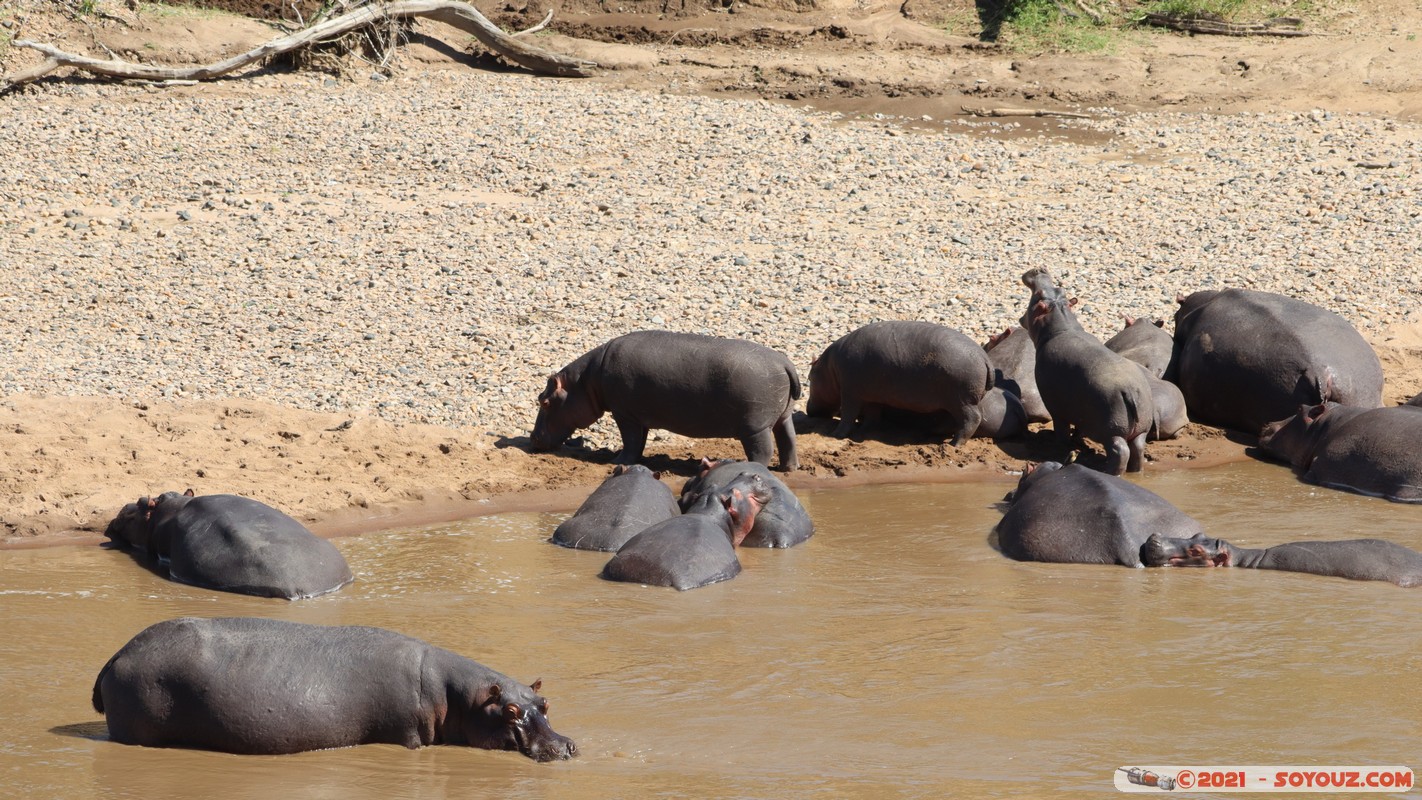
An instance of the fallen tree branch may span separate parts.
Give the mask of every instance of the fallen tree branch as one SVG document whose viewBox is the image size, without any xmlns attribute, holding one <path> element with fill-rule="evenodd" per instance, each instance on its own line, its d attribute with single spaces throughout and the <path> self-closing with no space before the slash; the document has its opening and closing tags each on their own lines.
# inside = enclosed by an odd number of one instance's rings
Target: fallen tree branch
<svg viewBox="0 0 1422 800">
<path fill-rule="evenodd" d="M 1281 17 L 1258 22 L 1234 23 L 1215 18 L 1196 16 L 1179 16 L 1156 13 L 1147 13 L 1140 19 L 1142 23 L 1191 33 L 1236 36 L 1257 36 L 1261 35 L 1289 37 L 1312 36 L 1313 32 L 1301 30 L 1302 20 L 1297 18 Z"/>
<path fill-rule="evenodd" d="M 1092 119 L 1091 115 L 1077 112 L 1051 110 L 1047 109 L 1003 108 L 969 107 L 964 105 L 961 109 L 964 113 L 972 116 L 987 117 L 1059 117 L 1077 119 Z"/>
<path fill-rule="evenodd" d="M 39 67 L 0 78 L 0 93 L 43 76 L 60 67 L 72 67 L 94 74 L 116 78 L 158 81 L 183 80 L 211 80 L 267 58 L 383 21 L 416 17 L 435 19 L 472 35 L 492 52 L 535 73 L 566 77 L 585 77 L 597 64 L 547 51 L 514 38 L 497 27 L 470 4 L 456 0 L 401 0 L 383 5 L 369 5 L 290 35 L 276 39 L 247 52 L 210 65 L 182 68 L 141 64 L 114 59 L 105 61 L 66 52 L 47 44 L 24 40 L 13 41 L 13 46 L 35 49 L 48 58 Z"/>
<path fill-rule="evenodd" d="M 525 36 L 539 31 L 547 27 L 554 15 L 554 11 L 551 7 L 541 22 L 527 29 L 511 34 L 514 36 Z"/>
</svg>

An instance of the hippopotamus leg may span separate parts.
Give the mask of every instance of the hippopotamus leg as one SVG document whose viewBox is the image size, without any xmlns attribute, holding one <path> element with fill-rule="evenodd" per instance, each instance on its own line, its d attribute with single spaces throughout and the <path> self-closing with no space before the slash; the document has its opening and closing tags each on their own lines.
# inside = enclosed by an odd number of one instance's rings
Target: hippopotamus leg
<svg viewBox="0 0 1422 800">
<path fill-rule="evenodd" d="M 619 430 L 623 443 L 623 447 L 613 460 L 613 464 L 630 465 L 639 462 L 644 452 L 649 431 L 647 427 L 626 416 L 614 414 L 614 420 Z"/>
<path fill-rule="evenodd" d="M 773 451 L 774 445 L 776 440 L 773 436 L 771 430 L 767 429 L 755 433 L 740 440 L 743 446 L 748 460 L 755 461 L 763 464 L 768 463 Z"/>
<path fill-rule="evenodd" d="M 865 412 L 865 407 L 859 396 L 848 393 L 842 393 L 839 409 L 839 423 L 830 435 L 836 438 L 843 438 L 848 437 L 856 425 L 859 419 Z"/>
<path fill-rule="evenodd" d="M 780 456 L 780 470 L 788 472 L 797 470 L 799 466 L 797 453 L 796 434 L 793 423 L 793 408 L 788 408 L 772 428 L 773 437 Z M 759 461 L 752 458 L 748 457 L 749 461 Z"/>
<path fill-rule="evenodd" d="M 1119 436 L 1113 436 L 1107 444 L 1108 466 L 1111 474 L 1119 475 L 1123 472 L 1138 472 L 1143 470 L 1143 456 L 1146 433 L 1141 433 L 1129 440 Z"/>
</svg>

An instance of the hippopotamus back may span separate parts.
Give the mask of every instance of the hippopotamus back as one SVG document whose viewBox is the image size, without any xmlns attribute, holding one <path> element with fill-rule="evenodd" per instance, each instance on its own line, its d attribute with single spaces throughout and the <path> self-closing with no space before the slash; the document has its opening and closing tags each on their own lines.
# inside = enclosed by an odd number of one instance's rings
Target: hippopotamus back
<svg viewBox="0 0 1422 800">
<path fill-rule="evenodd" d="M 617 465 L 610 476 L 584 501 L 575 514 L 557 527 L 551 539 L 554 543 L 571 548 L 614 552 L 633 536 L 649 527 L 679 514 L 680 510 L 670 488 L 659 480 L 659 475 L 643 465 Z"/>
</svg>

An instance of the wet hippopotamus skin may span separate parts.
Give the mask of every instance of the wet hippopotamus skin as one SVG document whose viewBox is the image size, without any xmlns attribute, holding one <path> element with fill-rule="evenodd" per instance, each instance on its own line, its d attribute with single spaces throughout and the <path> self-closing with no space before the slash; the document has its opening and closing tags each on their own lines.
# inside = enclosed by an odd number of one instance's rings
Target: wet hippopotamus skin
<svg viewBox="0 0 1422 800">
<path fill-rule="evenodd" d="M 330 627 L 256 618 L 180 618 L 154 624 L 130 640 L 104 665 L 95 682 L 92 699 L 95 710 L 105 714 L 112 741 L 152 747 L 186 747 L 242 754 L 280 754 L 372 743 L 398 744 L 410 748 L 440 744 L 518 751 L 538 762 L 570 758 L 577 752 L 573 741 L 552 731 L 547 719 L 547 701 L 537 694 L 541 682 L 526 686 L 464 657 L 413 638 L 379 628 L 348 626 Z"/>
<path fill-rule="evenodd" d="M 713 460 L 703 457 L 699 474 L 686 482 L 682 488 L 679 501 L 683 509 L 690 509 L 704 493 L 720 491 L 741 474 L 759 475 L 770 491 L 770 498 L 756 515 L 753 526 L 739 546 L 781 548 L 798 545 L 812 536 L 814 531 L 813 522 L 798 499 L 785 484 L 758 463 L 734 460 Z"/>
<path fill-rule="evenodd" d="M 1360 580 L 1391 582 L 1405 588 L 1422 585 L 1422 554 L 1392 542 L 1374 539 L 1294 542 L 1261 549 L 1239 548 L 1226 541 L 1200 533 L 1188 538 L 1175 538 L 1152 535 L 1141 552 L 1146 566 L 1205 567 L 1235 567 L 1278 570 Z"/>
<path fill-rule="evenodd" d="M 1081 327 L 1064 292 L 1055 285 L 1046 269 L 1029 270 L 1021 279 L 1033 292 L 1023 321 L 1036 347 L 1035 381 L 1058 432 L 1072 430 L 1105 446 L 1107 453 L 1106 471 L 1114 475 L 1143 469 L 1145 442 L 1155 414 L 1148 377 L 1139 365 L 1111 351 Z"/>
<path fill-rule="evenodd" d="M 1408 405 L 1368 409 L 1329 402 L 1311 406 L 1301 406 L 1294 416 L 1268 424 L 1260 433 L 1259 447 L 1264 453 L 1289 463 L 1297 469 L 1304 480 L 1322 486 L 1405 503 L 1422 503 L 1422 408 Z"/>
<path fill-rule="evenodd" d="M 670 587 L 684 591 L 731 579 L 742 571 L 734 549 L 749 533 L 760 509 L 771 500 L 771 490 L 758 475 L 744 473 L 716 492 L 704 492 L 684 514 L 653 526 L 629 539 L 603 568 L 602 577 L 609 580 Z"/>
<path fill-rule="evenodd" d="M 1379 358 L 1359 333 L 1341 316 L 1309 303 L 1272 293 L 1240 289 L 1197 292 L 1177 299 L 1173 358 L 1164 378 L 1181 387 L 1191 419 L 1253 434 L 1266 424 L 1289 415 L 1301 405 L 1313 405 L 1328 400 L 1372 409 L 1381 405 L 1383 377 Z"/>
<path fill-rule="evenodd" d="M 636 463 L 642 456 L 650 428 L 662 429 L 693 438 L 733 438 L 741 440 L 748 459 L 769 465 L 773 449 L 778 447 L 780 468 L 789 471 L 798 467 L 792 409 L 802 392 L 797 370 L 783 354 L 749 341 L 666 331 L 640 331 L 620 336 L 586 353 L 550 377 L 539 399 L 540 408 L 531 436 L 533 450 L 548 451 L 560 446 L 575 430 L 589 425 L 610 412 L 622 435 L 623 447 L 613 462 L 620 464 Z"/>
<path fill-rule="evenodd" d="M 258 596 L 303 599 L 335 591 L 354 580 L 344 557 L 331 543 L 316 536 L 290 516 L 250 498 L 223 494 L 194 497 L 190 489 L 185 495 L 169 491 L 155 498 L 145 497 L 123 507 L 107 527 L 106 536 L 114 543 L 149 555 L 165 565 L 171 580 L 210 589 Z"/>
<path fill-rule="evenodd" d="M 1029 422 L 1044 423 L 1051 422 L 1051 416 L 1043 402 L 1037 387 L 1035 375 L 1036 349 L 1026 329 L 1018 326 L 993 336 L 984 346 L 994 371 L 994 385 L 1018 397 Z"/>
<path fill-rule="evenodd" d="M 1160 379 L 1170 363 L 1173 351 L 1173 337 L 1163 330 L 1164 320 L 1152 321 L 1125 315 L 1123 329 L 1104 343 L 1106 347 L 1116 353 L 1141 365 L 1152 378 Z"/>
<path fill-rule="evenodd" d="M 1160 533 L 1185 539 L 1203 530 L 1200 523 L 1182 512 L 1160 496 L 1128 481 L 1075 464 L 1064 466 L 1056 462 L 1046 462 L 1025 471 L 996 530 L 999 547 L 1004 554 L 1019 561 L 1095 564 L 1117 564 L 1136 568 L 1144 566 L 1141 549 L 1151 535 Z"/>
<path fill-rule="evenodd" d="M 680 513 L 677 501 L 670 488 L 659 480 L 661 475 L 641 465 L 617 465 L 610 476 L 589 496 L 573 515 L 558 526 L 550 541 L 570 548 L 613 552 L 629 539 L 652 525 L 674 517 Z"/>
<path fill-rule="evenodd" d="M 832 436 L 847 437 L 860 419 L 874 422 L 885 407 L 924 414 L 947 412 L 956 422 L 950 443 L 957 447 L 976 433 L 983 418 L 980 402 L 993 387 L 992 368 L 983 349 L 961 332 L 939 324 L 921 321 L 882 321 L 859 327 L 829 345 L 811 366 L 806 415 L 823 418 L 837 413 L 840 421 Z"/>
</svg>

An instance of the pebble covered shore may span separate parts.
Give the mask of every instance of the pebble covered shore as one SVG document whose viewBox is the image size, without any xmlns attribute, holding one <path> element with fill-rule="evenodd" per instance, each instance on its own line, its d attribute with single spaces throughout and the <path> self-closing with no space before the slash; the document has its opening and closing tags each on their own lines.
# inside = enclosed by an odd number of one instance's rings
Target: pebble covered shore
<svg viewBox="0 0 1422 800">
<path fill-rule="evenodd" d="M 1103 338 L 1118 330 L 1120 313 L 1170 319 L 1176 293 L 1236 285 L 1284 293 L 1338 311 L 1373 339 L 1390 325 L 1417 320 L 1422 258 L 1422 129 L 1415 123 L 1337 114 L 1103 116 L 1090 127 L 1110 138 L 1093 144 L 1035 138 L 1005 140 L 916 132 L 877 120 L 851 121 L 774 104 L 608 90 L 584 83 L 472 71 L 435 71 L 380 80 L 335 81 L 320 75 L 266 75 L 179 89 L 81 84 L 47 86 L 0 98 L 0 196 L 1 394 L 109 395 L 137 401 L 159 397 L 248 398 L 319 411 L 349 411 L 518 436 L 527 434 L 546 375 L 613 335 L 655 327 L 748 338 L 787 353 L 802 372 L 828 343 L 857 326 L 880 319 L 925 319 L 954 327 L 981 341 L 1019 317 L 1027 295 L 1018 276 L 1043 265 L 1080 301 L 1082 323 Z M 617 441 L 605 418 L 587 439 Z"/>
</svg>

